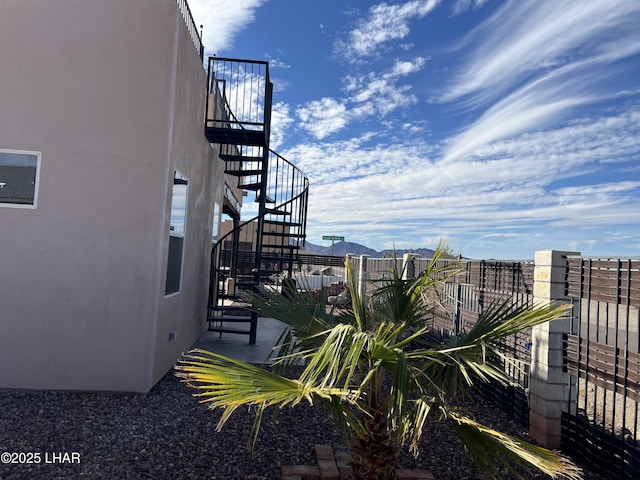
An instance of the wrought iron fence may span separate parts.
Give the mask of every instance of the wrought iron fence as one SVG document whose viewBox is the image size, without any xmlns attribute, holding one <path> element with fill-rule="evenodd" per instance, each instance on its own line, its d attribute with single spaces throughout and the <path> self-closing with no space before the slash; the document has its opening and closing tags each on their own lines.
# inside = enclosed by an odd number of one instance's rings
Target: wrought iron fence
<svg viewBox="0 0 640 480">
<path fill-rule="evenodd" d="M 562 420 L 562 447 L 593 468 L 616 478 L 636 478 L 640 463 L 638 404 L 640 400 L 640 259 L 599 259 L 574 257 L 568 259 L 566 294 L 571 298 L 574 309 L 570 332 L 566 338 L 564 359 L 566 370 L 571 376 L 568 406 Z"/>
</svg>

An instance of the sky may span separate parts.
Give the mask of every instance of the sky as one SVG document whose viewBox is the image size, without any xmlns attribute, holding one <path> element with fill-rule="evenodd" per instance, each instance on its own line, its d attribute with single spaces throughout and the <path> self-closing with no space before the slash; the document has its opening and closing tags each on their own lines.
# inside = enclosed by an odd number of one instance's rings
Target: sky
<svg viewBox="0 0 640 480">
<path fill-rule="evenodd" d="M 268 61 L 274 86 L 271 147 L 305 172 L 310 181 L 307 241 L 328 246 L 322 235 L 337 235 L 375 249 L 433 248 L 444 238 L 450 249 L 469 258 L 532 259 L 536 250 L 565 250 L 598 257 L 639 256 L 640 248 L 640 1 L 630 0 L 421 0 L 376 2 L 357 0 L 189 0 L 196 24 L 202 24 L 205 54 Z"/>
</svg>

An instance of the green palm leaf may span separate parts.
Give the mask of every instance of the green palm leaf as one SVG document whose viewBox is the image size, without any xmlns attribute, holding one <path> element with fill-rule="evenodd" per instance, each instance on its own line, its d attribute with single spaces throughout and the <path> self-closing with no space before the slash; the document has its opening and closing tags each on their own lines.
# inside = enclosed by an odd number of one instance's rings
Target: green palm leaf
<svg viewBox="0 0 640 480">
<path fill-rule="evenodd" d="M 500 477 L 499 465 L 503 466 L 517 474 L 516 467 L 529 471 L 533 467 L 554 478 L 564 478 L 577 480 L 582 478 L 581 470 L 558 453 L 520 440 L 486 427 L 452 410 L 447 410 L 446 415 L 450 419 L 452 426 L 479 467 L 491 478 L 495 479 Z"/>
<path fill-rule="evenodd" d="M 512 361 L 500 349 L 499 341 L 529 328 L 564 317 L 568 307 L 561 305 L 531 307 L 504 302 L 490 306 L 482 313 L 474 326 L 460 337 L 451 337 L 446 344 L 416 350 L 407 354 L 422 365 L 422 374 L 441 389 L 452 393 L 464 391 L 478 381 L 485 382 L 496 381 L 504 385 L 514 384 L 514 380 L 506 373 L 502 363 Z"/>
<path fill-rule="evenodd" d="M 193 395 L 202 398 L 201 402 L 209 405 L 211 409 L 222 408 L 222 414 L 217 426 L 219 431 L 239 406 L 256 406 L 256 416 L 251 437 L 252 443 L 255 443 L 264 411 L 274 405 L 278 410 L 288 406 L 294 407 L 305 399 L 311 405 L 315 398 L 327 404 L 335 404 L 335 400 L 353 402 L 358 392 L 315 383 L 319 375 L 312 375 L 306 382 L 286 378 L 257 366 L 234 360 L 228 357 L 204 350 L 196 349 L 187 353 L 175 367 L 177 376 L 199 391 Z"/>
</svg>

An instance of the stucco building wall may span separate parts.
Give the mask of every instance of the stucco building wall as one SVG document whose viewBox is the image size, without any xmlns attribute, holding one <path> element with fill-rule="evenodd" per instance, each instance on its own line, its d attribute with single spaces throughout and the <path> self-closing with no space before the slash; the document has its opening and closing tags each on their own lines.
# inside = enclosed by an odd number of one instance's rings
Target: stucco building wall
<svg viewBox="0 0 640 480">
<path fill-rule="evenodd" d="M 0 388 L 147 391 L 203 331 L 213 202 L 222 202 L 223 183 L 220 167 L 212 163 L 213 151 L 204 137 L 202 124 L 206 76 L 174 0 L 87 0 L 80 2 L 69 0 L 4 0 L 0 4 L 0 59 L 1 66 L 0 148 L 42 152 L 37 208 L 0 208 L 0 356 Z M 172 182 L 174 168 L 189 177 L 189 201 L 182 290 L 177 294 L 164 298 Z M 171 331 L 177 332 L 176 340 L 168 340 Z"/>
</svg>

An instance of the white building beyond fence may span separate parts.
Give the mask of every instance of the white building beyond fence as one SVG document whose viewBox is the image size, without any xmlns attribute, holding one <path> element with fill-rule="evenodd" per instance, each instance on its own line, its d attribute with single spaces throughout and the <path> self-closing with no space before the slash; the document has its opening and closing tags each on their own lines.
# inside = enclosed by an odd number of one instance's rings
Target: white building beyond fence
<svg viewBox="0 0 640 480">
<path fill-rule="evenodd" d="M 328 274 L 330 275 L 318 274 L 309 274 L 302 272 L 297 272 L 292 275 L 292 277 L 296 282 L 297 289 L 311 291 L 323 288 L 329 287 L 331 284 L 344 281 L 343 275 L 336 275 Z"/>
</svg>

